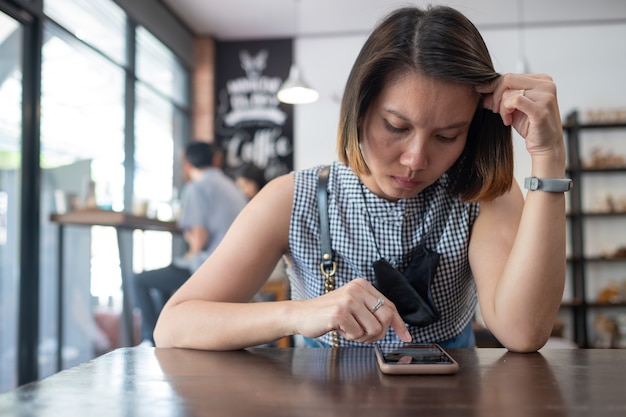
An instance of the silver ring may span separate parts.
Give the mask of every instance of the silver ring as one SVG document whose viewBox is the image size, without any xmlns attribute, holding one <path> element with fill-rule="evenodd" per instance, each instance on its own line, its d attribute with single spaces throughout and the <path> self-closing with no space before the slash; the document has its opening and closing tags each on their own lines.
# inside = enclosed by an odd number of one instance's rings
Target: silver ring
<svg viewBox="0 0 626 417">
<path fill-rule="evenodd" d="M 379 298 L 374 306 L 371 308 L 371 312 L 374 313 L 383 306 L 384 302 L 384 299 L 380 298 Z"/>
<path fill-rule="evenodd" d="M 520 91 L 519 89 L 519 94 L 524 97 L 525 95 L 525 89 L 521 89 Z"/>
</svg>

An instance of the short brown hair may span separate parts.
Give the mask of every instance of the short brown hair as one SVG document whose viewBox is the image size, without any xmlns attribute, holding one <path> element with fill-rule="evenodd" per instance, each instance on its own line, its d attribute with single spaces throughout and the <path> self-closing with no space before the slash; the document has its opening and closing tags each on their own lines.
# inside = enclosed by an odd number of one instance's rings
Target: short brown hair
<svg viewBox="0 0 626 417">
<path fill-rule="evenodd" d="M 347 81 L 341 105 L 337 144 L 340 161 L 349 166 L 358 174 L 369 175 L 369 170 L 362 157 L 359 147 L 359 123 L 370 105 L 390 80 L 400 75 L 411 71 L 443 81 L 474 87 L 489 84 L 501 76 L 494 69 L 490 55 L 482 37 L 474 25 L 460 12 L 445 6 L 435 6 L 424 10 L 413 7 L 401 8 L 388 15 L 371 34 L 358 55 Z M 461 155 L 448 172 L 450 179 L 449 192 L 467 201 L 491 200 L 509 191 L 513 180 L 513 147 L 510 127 L 505 126 L 500 116 L 486 109 L 479 103 L 469 129 L 466 145 Z"/>
<path fill-rule="evenodd" d="M 200 169 L 204 169 L 213 166 L 215 147 L 212 143 L 202 141 L 190 142 L 186 147 L 184 155 L 186 160 L 194 167 Z"/>
</svg>

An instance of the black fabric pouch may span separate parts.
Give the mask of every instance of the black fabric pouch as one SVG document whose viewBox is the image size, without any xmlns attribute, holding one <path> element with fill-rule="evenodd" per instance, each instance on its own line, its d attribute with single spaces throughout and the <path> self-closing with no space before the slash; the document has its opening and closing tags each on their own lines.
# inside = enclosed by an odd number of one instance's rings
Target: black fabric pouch
<svg viewBox="0 0 626 417">
<path fill-rule="evenodd" d="M 411 256 L 411 262 L 403 273 L 399 272 L 384 259 L 380 259 L 373 264 L 376 278 L 376 288 L 394 303 L 399 313 L 405 322 L 412 325 L 422 327 L 429 325 L 440 319 L 440 313 L 433 302 L 431 287 L 439 262 L 439 254 L 419 244 L 414 250 Z"/>
</svg>

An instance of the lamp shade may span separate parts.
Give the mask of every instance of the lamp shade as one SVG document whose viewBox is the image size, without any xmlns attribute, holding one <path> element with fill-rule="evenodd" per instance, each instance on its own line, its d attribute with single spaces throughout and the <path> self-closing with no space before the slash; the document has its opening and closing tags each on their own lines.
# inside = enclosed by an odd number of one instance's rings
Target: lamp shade
<svg viewBox="0 0 626 417">
<path fill-rule="evenodd" d="M 290 69 L 289 76 L 282 85 L 277 93 L 277 98 L 282 102 L 290 104 L 302 104 L 311 103 L 317 100 L 319 96 L 318 92 L 305 83 L 301 77 L 300 72 L 296 65 L 292 65 Z"/>
</svg>

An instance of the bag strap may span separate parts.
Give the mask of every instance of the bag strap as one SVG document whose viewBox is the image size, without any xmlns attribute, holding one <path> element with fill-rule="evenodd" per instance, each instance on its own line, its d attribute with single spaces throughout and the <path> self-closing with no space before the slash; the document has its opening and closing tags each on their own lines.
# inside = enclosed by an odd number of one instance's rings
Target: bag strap
<svg viewBox="0 0 626 417">
<path fill-rule="evenodd" d="M 320 223 L 321 257 L 320 269 L 325 278 L 324 287 L 326 293 L 335 290 L 335 281 L 334 276 L 336 272 L 336 262 L 333 261 L 333 255 L 330 236 L 330 226 L 328 212 L 328 205 L 327 186 L 330 168 L 328 165 L 320 170 L 318 177 L 318 206 Z M 339 347 L 339 337 L 337 331 L 331 331 L 331 347 L 335 348 Z"/>
<path fill-rule="evenodd" d="M 336 266 L 333 261 L 333 256 L 330 237 L 330 229 L 328 213 L 328 207 L 327 186 L 330 167 L 326 166 L 318 173 L 318 205 L 320 224 L 321 254 L 321 262 L 320 267 L 324 275 L 334 275 L 334 270 Z"/>
</svg>

